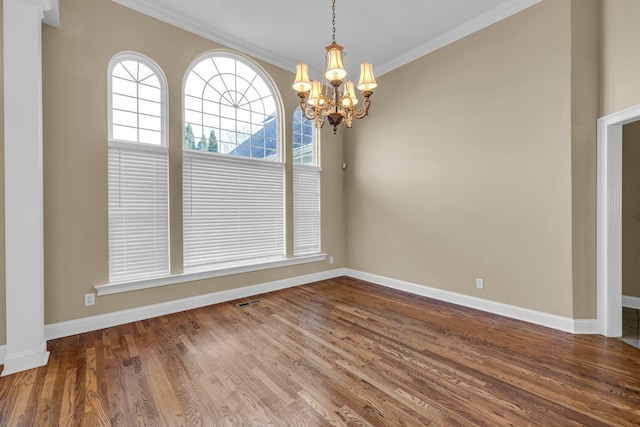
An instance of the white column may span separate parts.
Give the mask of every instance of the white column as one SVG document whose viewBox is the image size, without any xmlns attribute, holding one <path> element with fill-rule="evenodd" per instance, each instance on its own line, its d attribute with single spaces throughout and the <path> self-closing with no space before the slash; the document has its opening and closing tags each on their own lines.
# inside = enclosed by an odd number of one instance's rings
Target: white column
<svg viewBox="0 0 640 427">
<path fill-rule="evenodd" d="M 41 30 L 45 0 L 3 0 L 4 38 L 4 76 L 5 224 L 6 298 L 6 354 L 2 376 L 45 365 L 49 356 L 44 335 L 44 276 L 43 235 L 43 176 L 42 153 L 42 45 Z"/>
</svg>

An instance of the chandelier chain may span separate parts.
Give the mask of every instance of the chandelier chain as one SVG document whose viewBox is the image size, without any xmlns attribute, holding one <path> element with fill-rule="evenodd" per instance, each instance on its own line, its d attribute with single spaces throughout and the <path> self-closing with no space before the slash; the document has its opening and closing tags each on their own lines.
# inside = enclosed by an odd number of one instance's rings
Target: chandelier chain
<svg viewBox="0 0 640 427">
<path fill-rule="evenodd" d="M 336 30 L 335 23 L 335 0 L 333 0 L 332 3 L 332 31 L 333 43 L 336 43 L 336 39 L 335 34 Z"/>
</svg>

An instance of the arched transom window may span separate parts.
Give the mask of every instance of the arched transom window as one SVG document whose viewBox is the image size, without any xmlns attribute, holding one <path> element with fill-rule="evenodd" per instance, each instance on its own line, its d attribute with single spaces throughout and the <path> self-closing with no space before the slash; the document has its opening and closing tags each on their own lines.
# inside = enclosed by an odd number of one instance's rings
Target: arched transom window
<svg viewBox="0 0 640 427">
<path fill-rule="evenodd" d="M 164 81 L 159 78 L 159 71 L 152 69 L 157 67 L 144 57 L 133 53 L 124 53 L 112 61 L 110 74 L 111 110 L 110 140 L 116 141 L 144 143 L 159 146 L 165 145 L 165 119 L 163 110 L 165 106 L 166 90 Z"/>
<path fill-rule="evenodd" d="M 186 79 L 184 89 L 184 120 L 185 124 L 184 149 L 214 152 L 259 159 L 280 161 L 277 135 L 276 104 L 273 93 L 265 79 L 257 70 L 231 55 L 217 54 L 205 58 L 193 66 Z"/>
</svg>

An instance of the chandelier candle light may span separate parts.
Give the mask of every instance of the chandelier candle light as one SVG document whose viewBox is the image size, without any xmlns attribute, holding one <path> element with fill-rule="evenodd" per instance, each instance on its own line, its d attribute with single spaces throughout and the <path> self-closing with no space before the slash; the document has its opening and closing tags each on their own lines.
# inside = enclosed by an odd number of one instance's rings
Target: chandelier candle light
<svg viewBox="0 0 640 427">
<path fill-rule="evenodd" d="M 335 40 L 335 0 L 332 0 L 332 30 L 333 40 L 332 44 L 326 47 L 326 54 L 324 67 L 325 71 L 321 81 L 315 80 L 311 82 L 308 75 L 308 66 L 302 62 L 297 65 L 295 81 L 292 87 L 300 99 L 300 108 L 306 118 L 315 121 L 316 128 L 321 128 L 327 120 L 333 127 L 334 135 L 338 126 L 343 120 L 346 127 L 351 129 L 354 117 L 360 120 L 368 115 L 370 104 L 370 99 L 377 84 L 374 77 L 371 63 L 366 62 L 362 64 L 360 78 L 357 88 L 361 91 L 364 99 L 362 108 L 355 108 L 359 101 L 356 95 L 353 81 L 346 80 L 347 73 L 343 64 L 343 47 L 337 44 Z M 325 85 L 325 79 L 331 86 Z"/>
</svg>

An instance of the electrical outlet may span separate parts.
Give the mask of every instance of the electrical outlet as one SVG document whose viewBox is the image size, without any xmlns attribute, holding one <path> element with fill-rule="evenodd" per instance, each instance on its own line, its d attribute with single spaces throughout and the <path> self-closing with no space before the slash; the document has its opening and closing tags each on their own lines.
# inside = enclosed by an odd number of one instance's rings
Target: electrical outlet
<svg viewBox="0 0 640 427">
<path fill-rule="evenodd" d="M 90 294 L 85 294 L 85 306 L 91 306 L 95 304 L 95 294 L 93 293 L 88 293 Z"/>
<path fill-rule="evenodd" d="M 334 264 L 334 257 L 330 256 L 332 257 L 329 257 L 329 262 L 330 264 Z"/>
<path fill-rule="evenodd" d="M 476 281 L 476 288 L 479 289 L 484 289 L 484 280 L 480 278 L 477 278 Z"/>
</svg>

